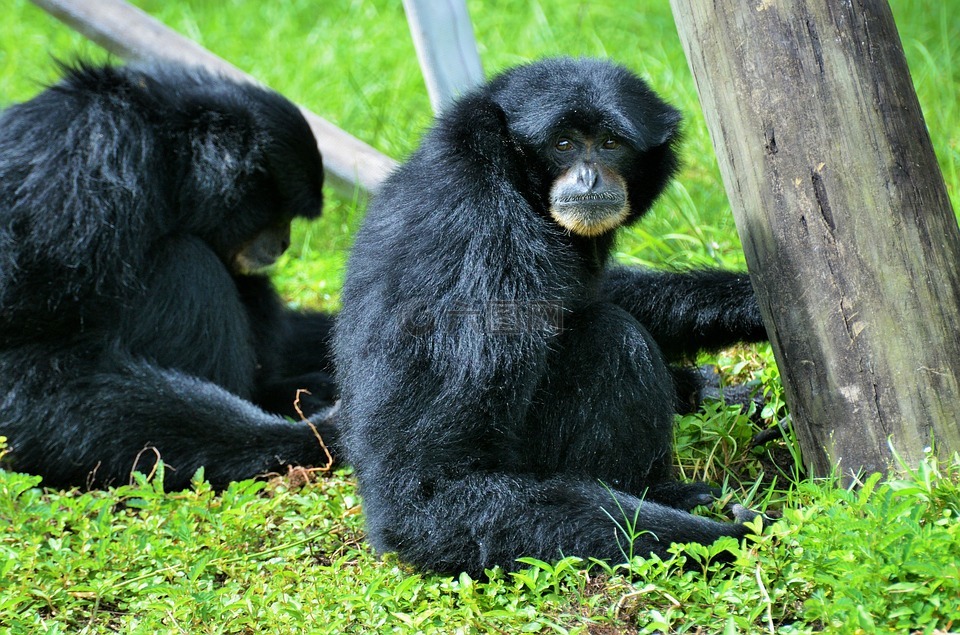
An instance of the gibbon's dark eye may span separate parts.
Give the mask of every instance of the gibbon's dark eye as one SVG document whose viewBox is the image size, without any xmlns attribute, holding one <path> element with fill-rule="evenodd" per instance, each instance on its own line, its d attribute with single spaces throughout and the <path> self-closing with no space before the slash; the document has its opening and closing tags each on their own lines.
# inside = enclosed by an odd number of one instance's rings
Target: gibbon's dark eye
<svg viewBox="0 0 960 635">
<path fill-rule="evenodd" d="M 616 139 L 612 138 L 608 138 L 602 143 L 602 148 L 606 150 L 614 150 L 620 147 L 620 142 Z"/>
<path fill-rule="evenodd" d="M 574 144 L 570 140 L 566 138 L 561 138 L 556 141 L 555 145 L 555 149 L 561 152 L 571 151 L 574 147 Z"/>
</svg>

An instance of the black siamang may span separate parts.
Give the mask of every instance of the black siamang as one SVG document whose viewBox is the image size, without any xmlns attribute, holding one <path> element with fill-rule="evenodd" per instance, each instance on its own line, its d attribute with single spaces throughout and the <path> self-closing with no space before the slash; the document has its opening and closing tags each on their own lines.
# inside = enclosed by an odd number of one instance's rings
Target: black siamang
<svg viewBox="0 0 960 635">
<path fill-rule="evenodd" d="M 163 460 L 167 488 L 184 488 L 201 465 L 214 487 L 293 464 L 323 465 L 328 461 L 315 431 L 329 447 L 336 444 L 334 424 L 324 416 L 334 391 L 328 367 L 330 316 L 287 312 L 267 278 L 254 272 L 271 263 L 288 247 L 291 218 L 317 216 L 321 210 L 322 163 L 312 132 L 296 107 L 276 93 L 198 70 L 163 64 L 122 67 L 80 65 L 64 69 L 65 78 L 29 101 L 11 107 L 0 115 L 0 432 L 10 443 L 7 467 L 38 474 L 51 486 L 98 486 L 127 483 L 134 468 L 147 473 Z M 311 390 L 300 409 L 319 414 L 314 425 L 290 422 L 299 388 Z"/>
<path fill-rule="evenodd" d="M 713 489 L 702 483 L 678 483 L 672 476 L 672 434 L 679 375 L 670 367 L 697 351 L 766 338 L 748 276 L 719 271 L 668 273 L 610 267 L 615 230 L 640 218 L 675 173 L 678 113 L 628 70 L 601 60 L 550 59 L 513 69 L 465 96 L 440 117 L 410 160 L 391 176 L 367 214 L 350 259 L 334 341 L 345 448 L 360 482 L 370 540 L 378 551 L 397 551 L 404 560 L 436 571 L 480 573 L 487 567 L 515 568 L 520 555 L 550 560 L 566 554 L 615 561 L 629 554 L 665 554 L 671 542 L 711 542 L 722 536 L 744 537 L 744 524 L 715 522 L 688 512 L 713 500 Z M 635 529 L 632 544 L 617 525 Z M 736 506 L 738 522 L 754 515 Z"/>
</svg>

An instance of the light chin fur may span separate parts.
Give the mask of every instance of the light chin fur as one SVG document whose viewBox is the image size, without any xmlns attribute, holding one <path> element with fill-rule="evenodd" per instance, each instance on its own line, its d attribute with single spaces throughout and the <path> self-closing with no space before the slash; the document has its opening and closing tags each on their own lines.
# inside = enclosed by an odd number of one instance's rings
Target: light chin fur
<svg viewBox="0 0 960 635">
<path fill-rule="evenodd" d="M 241 275 L 250 275 L 260 273 L 272 266 L 276 262 L 277 258 L 272 258 L 264 259 L 242 251 L 233 256 L 231 260 L 231 270 L 235 273 Z"/>
<path fill-rule="evenodd" d="M 579 208 L 572 206 L 566 206 L 566 208 L 551 207 L 550 212 L 551 216 L 559 225 L 573 234 L 590 238 L 599 236 L 616 229 L 626 220 L 629 214 L 629 206 L 625 204 L 618 211 L 596 218 Z"/>
</svg>

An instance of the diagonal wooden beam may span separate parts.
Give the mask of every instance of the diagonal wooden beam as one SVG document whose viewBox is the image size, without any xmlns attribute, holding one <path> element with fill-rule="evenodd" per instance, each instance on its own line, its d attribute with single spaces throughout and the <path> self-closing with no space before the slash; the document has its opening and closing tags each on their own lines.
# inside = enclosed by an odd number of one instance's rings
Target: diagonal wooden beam
<svg viewBox="0 0 960 635">
<path fill-rule="evenodd" d="M 256 79 L 123 0 L 30 0 L 36 5 L 116 55 L 129 60 L 165 59 L 182 63 L 207 67 L 227 77 L 257 83 Z M 396 162 L 317 115 L 301 107 L 302 112 L 312 128 L 322 154 L 327 184 L 345 196 L 354 196 L 359 190 L 366 195 L 375 192 L 382 181 L 396 167 Z"/>
</svg>

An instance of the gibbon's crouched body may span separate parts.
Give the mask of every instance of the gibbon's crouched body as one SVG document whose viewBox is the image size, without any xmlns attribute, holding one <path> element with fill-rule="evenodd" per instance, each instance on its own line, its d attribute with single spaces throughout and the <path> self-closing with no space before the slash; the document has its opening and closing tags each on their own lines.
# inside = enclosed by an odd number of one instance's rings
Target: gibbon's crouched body
<svg viewBox="0 0 960 635">
<path fill-rule="evenodd" d="M 322 162 L 312 132 L 296 107 L 276 93 L 198 70 L 169 65 L 119 67 L 79 65 L 65 70 L 63 81 L 0 114 L 0 433 L 10 440 L 6 467 L 38 474 L 51 486 L 126 484 L 133 468 L 148 473 L 162 459 L 167 488 L 183 488 L 202 465 L 207 479 L 217 487 L 291 464 L 324 465 L 328 459 L 310 426 L 272 413 L 294 416 L 298 388 L 311 390 L 301 406 L 311 416 L 332 403 L 334 390 L 328 367 L 330 316 L 287 312 L 267 278 L 254 271 L 273 262 L 289 245 L 290 220 L 321 213 Z M 336 447 L 335 428 L 321 417 L 314 421 L 327 446 Z"/>
<path fill-rule="evenodd" d="M 680 372 L 669 365 L 698 351 L 766 337 L 748 276 L 722 271 L 667 273 L 610 267 L 614 230 L 639 219 L 665 186 L 677 166 L 673 147 L 680 115 L 628 70 L 604 61 L 555 59 L 513 69 L 464 97 L 442 114 L 412 157 L 390 177 L 367 213 L 350 259 L 334 340 L 345 447 L 359 479 L 370 540 L 378 551 L 396 551 L 406 561 L 435 571 L 480 573 L 496 565 L 512 570 L 521 555 L 550 560 L 567 554 L 618 562 L 628 553 L 665 555 L 672 541 L 709 543 L 722 536 L 744 537 L 745 525 L 712 521 L 689 513 L 696 505 L 712 502 L 712 489 L 704 483 L 679 484 L 672 476 L 672 431 Z M 637 533 L 632 546 L 615 525 L 634 521 Z"/>
</svg>

